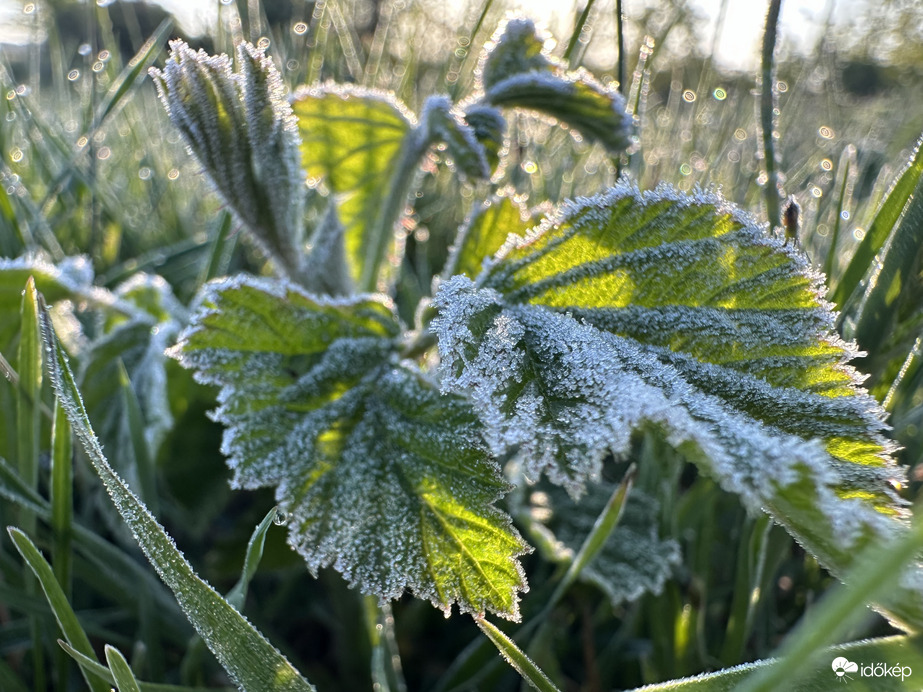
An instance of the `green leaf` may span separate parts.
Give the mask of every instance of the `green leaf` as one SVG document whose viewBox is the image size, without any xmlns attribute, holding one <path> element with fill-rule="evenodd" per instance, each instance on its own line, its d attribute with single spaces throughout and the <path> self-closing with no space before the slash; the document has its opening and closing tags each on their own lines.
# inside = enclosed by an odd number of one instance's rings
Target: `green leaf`
<svg viewBox="0 0 923 692">
<path fill-rule="evenodd" d="M 474 278 L 480 273 L 483 261 L 495 254 L 511 233 L 523 234 L 532 225 L 525 210 L 516 198 L 510 196 L 512 191 L 505 191 L 475 209 L 460 230 L 454 246 L 451 251 L 444 274 L 445 279 L 457 274 Z"/>
<path fill-rule="evenodd" d="M 833 291 L 832 298 L 838 309 L 843 309 L 847 300 L 854 292 L 862 279 L 872 267 L 875 256 L 884 245 L 901 218 L 903 211 L 917 186 L 923 173 L 923 147 L 920 140 L 917 144 L 913 154 L 907 166 L 892 186 L 865 235 L 856 250 L 848 266 Z"/>
<path fill-rule="evenodd" d="M 53 384 L 75 434 L 82 443 L 95 470 L 102 480 L 124 521 L 131 530 L 147 558 L 170 589 L 189 620 L 233 680 L 245 691 L 310 690 L 314 689 L 265 638 L 209 585 L 197 576 L 164 529 L 113 470 L 103 454 L 91 427 L 64 352 L 55 334 L 46 309 L 41 314 L 42 333 L 46 346 L 51 349 L 48 365 Z"/>
<path fill-rule="evenodd" d="M 845 363 L 854 351 L 833 332 L 833 316 L 822 299 L 820 280 L 802 255 L 769 235 L 749 217 L 711 193 L 684 196 L 665 185 L 645 194 L 624 183 L 598 196 L 567 203 L 532 233 L 508 241 L 475 283 L 461 276 L 441 284 L 434 303 L 440 315 L 431 323 L 439 339 L 444 388 L 469 395 L 485 424 L 490 450 L 499 455 L 518 448 L 527 477 L 543 475 L 578 497 L 589 480 L 597 480 L 606 454 L 625 455 L 633 432 L 645 425 L 659 428 L 670 443 L 752 508 L 766 510 L 834 573 L 842 575 L 861 548 L 906 530 L 907 509 L 897 493 L 905 478 L 890 456 L 893 446 L 884 436 L 883 410 L 859 387 L 860 377 Z M 886 604 L 889 615 L 908 626 L 923 626 L 923 594 L 916 565 Z"/>
<path fill-rule="evenodd" d="M 608 597 L 614 607 L 621 603 L 635 601 L 646 592 L 659 594 L 681 559 L 680 548 L 676 540 L 660 538 L 658 530 L 660 507 L 657 500 L 638 488 L 632 488 L 617 523 L 590 563 L 581 567 L 578 574 L 580 580 L 597 585 Z M 551 540 L 538 541 L 537 545 L 549 560 L 574 565 L 578 554 L 617 486 L 606 484 L 594 484 L 579 502 L 575 502 L 561 489 L 538 490 L 532 493 L 532 514 L 549 529 Z"/>
<path fill-rule="evenodd" d="M 539 32 L 532 20 L 524 18 L 513 18 L 501 25 L 491 43 L 487 45 L 479 67 L 480 79 L 479 87 L 484 93 L 483 100 L 496 107 L 520 108 L 535 111 L 559 120 L 590 140 L 600 142 L 612 156 L 625 151 L 631 144 L 632 120 L 626 109 L 626 103 L 614 84 L 604 86 L 583 68 L 570 72 L 565 65 L 551 56 L 553 41 Z"/>
<path fill-rule="evenodd" d="M 237 72 L 232 71 L 232 60 L 226 55 L 210 56 L 203 51 L 193 51 L 181 40 L 174 40 L 164 69 L 150 71 L 167 112 L 192 153 L 200 163 L 223 200 L 268 255 L 290 278 L 299 279 L 302 273 L 305 189 L 300 160 L 298 134 L 282 81 L 271 60 L 249 43 L 241 42 L 237 48 Z"/>
<path fill-rule="evenodd" d="M 316 298 L 292 286 L 240 277 L 208 286 L 203 305 L 172 354 L 202 382 L 222 387 L 214 417 L 227 426 L 223 444 L 238 487 L 275 486 L 280 511 L 288 517 L 290 544 L 303 555 L 312 572 L 329 565 L 340 571 L 351 585 L 383 599 L 398 598 L 406 589 L 448 611 L 453 602 L 463 611 L 478 613 L 489 610 L 508 617 L 518 617 L 517 594 L 525 582 L 516 558 L 526 549 L 507 516 L 491 504 L 508 489 L 496 464 L 485 451 L 477 418 L 462 398 L 442 395 L 423 373 L 398 358 L 399 325 L 389 300 L 376 295 L 337 300 Z"/>
<path fill-rule="evenodd" d="M 346 254 L 353 282 L 360 287 L 368 285 L 368 277 L 377 270 L 375 251 L 378 241 L 376 219 L 381 212 L 404 147 L 413 130 L 413 115 L 389 93 L 342 85 L 338 86 L 303 87 L 295 93 L 292 105 L 300 129 L 302 161 L 311 183 L 318 184 L 322 181 L 333 196 L 340 221 L 343 225 Z M 383 229 L 390 234 L 392 229 Z"/>
<path fill-rule="evenodd" d="M 9 527 L 8 532 L 17 550 L 26 562 L 39 581 L 54 615 L 66 639 L 77 651 L 91 658 L 95 655 L 88 638 L 78 620 L 63 591 L 57 581 L 51 567 L 25 533 L 15 528 Z M 89 688 L 95 692 L 108 692 L 108 687 L 95 676 L 84 672 L 84 678 Z"/>
</svg>

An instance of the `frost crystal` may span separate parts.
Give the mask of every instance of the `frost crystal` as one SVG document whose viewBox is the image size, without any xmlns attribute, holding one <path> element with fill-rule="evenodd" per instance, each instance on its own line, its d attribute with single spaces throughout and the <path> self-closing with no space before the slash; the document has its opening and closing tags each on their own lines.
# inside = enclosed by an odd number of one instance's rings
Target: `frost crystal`
<svg viewBox="0 0 923 692">
<path fill-rule="evenodd" d="M 711 192 L 683 195 L 666 186 L 644 193 L 624 182 L 602 195 L 565 203 L 557 213 L 524 236 L 511 236 L 474 282 L 462 275 L 441 283 L 434 304 L 439 314 L 432 324 L 438 337 L 444 390 L 469 396 L 482 418 L 493 454 L 519 450 L 525 472 L 535 480 L 542 474 L 578 497 L 588 481 L 598 479 L 604 455 L 626 453 L 632 431 L 650 425 L 753 509 L 766 509 L 831 570 L 844 571 L 863 545 L 902 530 L 908 512 L 894 491 L 904 477 L 889 455 L 894 446 L 885 439 L 884 411 L 860 387 L 861 378 L 845 363 L 856 351 L 833 333 L 833 316 L 820 295 L 821 279 L 809 269 L 803 256 L 765 233 L 753 220 Z"/>
<path fill-rule="evenodd" d="M 305 195 L 304 174 L 301 168 L 297 127 L 279 75 L 272 63 L 262 52 L 246 42 L 239 44 L 237 54 L 239 71 L 234 73 L 228 55 L 210 56 L 203 51 L 193 51 L 183 41 L 171 41 L 171 54 L 163 70 L 150 69 L 162 101 L 171 119 L 181 132 L 190 151 L 202 165 L 223 200 L 272 259 L 292 278 L 299 278 L 301 271 Z"/>
<path fill-rule="evenodd" d="M 223 443 L 237 486 L 252 488 L 274 484 L 280 510 L 289 516 L 290 542 L 305 558 L 311 571 L 333 565 L 353 586 L 382 598 L 397 598 L 407 589 L 448 611 L 455 602 L 462 611 L 477 613 L 489 610 L 508 617 L 518 618 L 518 593 L 526 584 L 516 557 L 527 549 L 506 515 L 492 505 L 507 489 L 497 466 L 486 451 L 480 421 L 462 397 L 442 395 L 423 373 L 397 358 L 398 321 L 385 297 L 317 298 L 291 285 L 239 278 L 209 285 L 204 305 L 171 353 L 201 381 L 221 386 L 215 418 L 227 426 Z"/>
</svg>

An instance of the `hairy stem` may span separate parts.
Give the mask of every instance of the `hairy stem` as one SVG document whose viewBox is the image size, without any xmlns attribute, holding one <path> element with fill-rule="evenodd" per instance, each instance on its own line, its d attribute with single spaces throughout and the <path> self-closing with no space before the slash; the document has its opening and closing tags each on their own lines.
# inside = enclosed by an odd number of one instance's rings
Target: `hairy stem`
<svg viewBox="0 0 923 692">
<path fill-rule="evenodd" d="M 779 177 L 775 148 L 775 114 L 777 107 L 777 98 L 775 84 L 774 56 L 777 39 L 777 28 L 781 5 L 781 0 L 770 0 L 765 27 L 762 48 L 760 114 L 765 172 L 767 177 L 765 192 L 768 219 L 771 228 L 781 227 Z"/>
</svg>

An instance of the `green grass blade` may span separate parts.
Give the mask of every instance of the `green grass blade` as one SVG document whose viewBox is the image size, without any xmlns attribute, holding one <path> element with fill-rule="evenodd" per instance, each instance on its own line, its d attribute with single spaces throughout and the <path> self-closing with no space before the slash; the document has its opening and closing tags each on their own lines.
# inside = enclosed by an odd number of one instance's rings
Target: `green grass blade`
<svg viewBox="0 0 923 692">
<path fill-rule="evenodd" d="M 127 413 L 129 434 L 137 468 L 140 499 L 156 517 L 159 513 L 159 502 L 156 490 L 155 470 L 145 435 L 145 423 L 139 400 L 123 362 L 119 359 L 118 366 L 118 374 L 121 390 L 123 404 Z"/>
<path fill-rule="evenodd" d="M 138 84 L 138 77 L 145 74 L 147 69 L 162 49 L 163 43 L 171 31 L 173 22 L 171 17 L 163 20 L 141 49 L 128 63 L 113 85 L 96 116 L 94 129 L 98 128 L 123 102 L 124 97 Z"/>
<path fill-rule="evenodd" d="M 816 665 L 796 686 L 788 678 L 776 689 L 784 690 L 796 689 L 800 692 L 827 692 L 839 688 L 838 682 L 844 683 L 841 688 L 853 692 L 879 692 L 883 690 L 919 690 L 923 681 L 923 637 L 895 636 L 850 643 L 826 649 Z M 634 692 L 728 692 L 739 689 L 748 676 L 779 668 L 785 671 L 785 664 L 766 660 L 733 667 L 716 672 L 684 679 L 638 687 Z M 832 670 L 831 662 L 841 656 L 860 664 L 882 663 L 909 667 L 913 672 L 906 680 L 874 678 L 864 679 L 854 673 L 848 681 L 838 678 Z"/>
<path fill-rule="evenodd" d="M 72 553 L 73 489 L 73 461 L 70 426 L 63 409 L 55 402 L 52 430 L 51 478 L 50 497 L 52 517 L 52 564 L 55 577 L 66 599 L 70 600 L 72 593 Z M 54 658 L 58 684 L 63 687 L 67 685 L 67 658 L 63 651 L 56 650 Z"/>
<path fill-rule="evenodd" d="M 836 188 L 838 193 L 835 211 L 834 223 L 829 246 L 824 265 L 824 272 L 828 279 L 828 286 L 831 280 L 837 255 L 840 231 L 850 186 L 855 177 L 856 159 L 856 148 L 852 145 L 848 145 L 842 152 L 837 170 Z"/>
<path fill-rule="evenodd" d="M 253 532 L 248 543 L 244 565 L 240 579 L 226 595 L 226 599 L 238 612 L 243 610 L 249 583 L 257 570 L 263 551 L 266 534 L 276 518 L 277 511 L 274 506 L 267 514 Z"/>
<path fill-rule="evenodd" d="M 760 104 L 760 123 L 763 151 L 763 164 L 767 178 L 764 190 L 768 220 L 771 228 L 781 227 L 779 175 L 775 149 L 776 117 L 778 102 L 775 83 L 775 50 L 777 42 L 777 28 L 781 5 L 781 0 L 770 0 L 763 37 L 761 71 Z"/>
<path fill-rule="evenodd" d="M 855 252 L 847 268 L 834 289 L 831 298 L 838 310 L 842 310 L 871 266 L 878 252 L 883 246 L 899 221 L 906 206 L 923 173 L 923 147 L 919 141 L 908 165 L 892 186 L 869 228 Z"/>
<path fill-rule="evenodd" d="M 575 25 L 564 54 L 563 59 L 568 62 L 571 67 L 574 67 L 574 51 L 579 43 L 581 35 L 585 27 L 595 0 L 588 0 L 577 19 Z"/>
<path fill-rule="evenodd" d="M 923 239 L 923 182 L 919 182 L 898 224 L 893 231 L 884 254 L 870 279 L 858 308 L 854 337 L 862 349 L 874 354 L 883 352 L 899 318 L 897 310 L 901 297 L 915 286 L 914 267 L 918 265 Z"/>
<path fill-rule="evenodd" d="M 811 664 L 819 660 L 822 648 L 836 641 L 852 623 L 866 616 L 866 604 L 880 599 L 887 602 L 886 593 L 893 591 L 893 586 L 909 563 L 913 561 L 923 547 L 923 522 L 917 517 L 910 531 L 888 544 L 870 546 L 844 581 L 848 586 L 842 586 L 830 593 L 819 607 L 812 611 L 786 640 L 779 653 L 780 665 L 767 668 L 749 678 L 741 689 L 747 692 L 770 692 L 790 686 L 797 676 L 807 671 Z"/>
<path fill-rule="evenodd" d="M 65 355 L 56 336 L 47 311 L 41 313 L 42 334 L 50 350 L 49 368 L 52 381 L 77 437 L 83 444 L 94 468 L 106 487 L 116 507 L 161 578 L 173 592 L 184 613 L 230 676 L 243 690 L 264 692 L 290 690 L 315 690 L 264 637 L 209 585 L 199 578 L 162 527 L 110 466 L 103 453 L 93 432 Z"/>
<path fill-rule="evenodd" d="M 42 353 L 38 314 L 38 296 L 34 277 L 30 276 L 27 280 L 21 304 L 21 326 L 17 365 L 20 385 L 17 391 L 17 447 L 19 475 L 29 488 L 36 489 L 38 485 L 41 420 L 40 403 L 42 386 Z M 34 685 L 36 690 L 42 690 L 46 685 L 44 651 L 40 620 L 30 615 Z M 20 508 L 19 524 L 27 531 L 34 534 L 36 527 L 36 516 L 26 508 Z M 35 593 L 35 582 L 27 571 L 24 577 L 27 592 Z"/>
<path fill-rule="evenodd" d="M 16 548 L 38 580 L 46 596 L 57 621 L 66 639 L 74 648 L 88 656 L 93 657 L 93 649 L 85 632 L 79 622 L 62 589 L 56 580 L 52 569 L 26 534 L 17 528 L 9 527 L 8 532 Z M 108 686 L 95 676 L 85 673 L 84 676 L 88 686 L 94 692 L 109 692 Z"/>
<path fill-rule="evenodd" d="M 80 667 L 104 680 L 111 685 L 117 683 L 110 669 L 95 660 L 84 655 L 62 640 L 57 640 L 60 646 Z M 230 692 L 230 688 L 207 688 L 142 682 L 138 681 L 138 685 L 141 692 Z"/>
<path fill-rule="evenodd" d="M 628 496 L 637 474 L 637 466 L 631 465 L 622 481 L 615 489 L 580 548 L 552 595 L 546 608 L 548 611 L 556 605 L 583 570 L 594 558 L 607 542 L 615 529 L 620 519 Z"/>
<path fill-rule="evenodd" d="M 105 645 L 105 650 L 106 660 L 115 682 L 118 688 L 119 692 L 141 692 L 139 685 L 127 661 L 119 650 L 109 645 Z"/>
<path fill-rule="evenodd" d="M 500 630 L 482 617 L 475 617 L 475 622 L 481 630 L 496 647 L 504 658 L 533 688 L 542 692 L 560 692 L 557 688 L 545 674 L 515 643 Z"/>
</svg>

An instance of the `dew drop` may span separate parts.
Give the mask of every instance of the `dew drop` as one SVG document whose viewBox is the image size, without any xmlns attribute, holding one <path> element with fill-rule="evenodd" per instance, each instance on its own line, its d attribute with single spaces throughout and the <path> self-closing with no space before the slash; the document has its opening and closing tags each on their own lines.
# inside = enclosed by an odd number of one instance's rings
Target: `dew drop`
<svg viewBox="0 0 923 692">
<path fill-rule="evenodd" d="M 173 168 L 168 172 L 167 177 L 170 181 L 176 180 L 179 176 L 179 170 L 175 168 Z"/>
<path fill-rule="evenodd" d="M 526 173 L 530 175 L 534 174 L 538 171 L 538 167 L 535 162 L 530 160 L 531 161 L 526 161 L 521 164 L 522 170 Z"/>
<path fill-rule="evenodd" d="M 848 220 L 850 217 L 850 213 L 848 210 L 845 210 L 841 211 L 840 216 L 843 220 Z"/>
<path fill-rule="evenodd" d="M 138 173 L 138 177 L 142 180 L 148 180 L 151 178 L 152 172 L 150 168 L 145 166 L 140 168 Z"/>
<path fill-rule="evenodd" d="M 787 83 L 784 81 L 778 81 L 776 85 L 777 90 L 781 93 L 783 93 L 787 92 L 789 87 Z"/>
<path fill-rule="evenodd" d="M 297 35 L 302 35 L 306 33 L 308 28 L 307 24 L 303 22 L 298 22 L 294 24 L 292 31 Z"/>
<path fill-rule="evenodd" d="M 23 13 L 28 15 L 34 13 L 36 8 L 35 4 L 30 2 L 24 5 L 23 9 Z"/>
<path fill-rule="evenodd" d="M 694 91 L 688 89 L 684 91 L 682 96 L 684 101 L 691 103 L 696 100 L 696 95 Z"/>
<path fill-rule="evenodd" d="M 82 43 L 78 48 L 78 54 L 84 57 L 88 55 L 92 52 L 92 48 L 89 43 Z"/>
<path fill-rule="evenodd" d="M 820 165 L 823 170 L 828 171 L 832 170 L 833 164 L 830 159 L 825 159 L 821 161 Z"/>
<path fill-rule="evenodd" d="M 20 148 L 16 147 L 10 151 L 10 158 L 14 163 L 18 163 L 23 159 L 24 155 L 23 151 Z"/>
<path fill-rule="evenodd" d="M 267 49 L 270 45 L 270 39 L 264 36 L 259 38 L 257 42 L 257 48 L 263 50 Z"/>
<path fill-rule="evenodd" d="M 680 167 L 680 173 L 685 176 L 691 175 L 692 169 L 689 163 L 683 163 Z"/>
<path fill-rule="evenodd" d="M 835 137 L 835 133 L 831 127 L 825 126 L 821 126 L 818 131 L 819 136 L 825 139 L 831 140 Z"/>
<path fill-rule="evenodd" d="M 276 515 L 272 519 L 272 523 L 278 526 L 285 526 L 288 522 L 288 515 L 280 509 L 276 509 Z"/>
<path fill-rule="evenodd" d="M 719 87 L 714 90 L 713 95 L 714 98 L 719 101 L 724 101 L 727 97 L 727 93 L 724 89 Z"/>
<path fill-rule="evenodd" d="M 67 81 L 72 82 L 76 82 L 80 77 L 80 70 L 72 70 L 67 73 Z"/>
<path fill-rule="evenodd" d="M 747 139 L 747 131 L 742 128 L 736 128 L 734 135 L 735 139 L 742 141 Z"/>
</svg>

